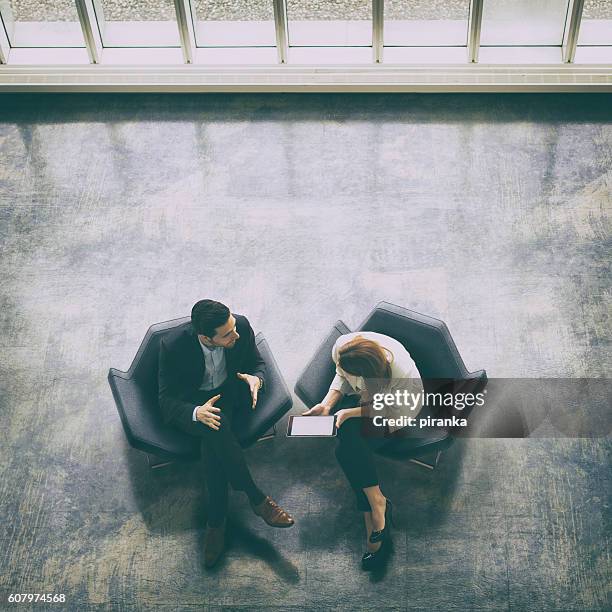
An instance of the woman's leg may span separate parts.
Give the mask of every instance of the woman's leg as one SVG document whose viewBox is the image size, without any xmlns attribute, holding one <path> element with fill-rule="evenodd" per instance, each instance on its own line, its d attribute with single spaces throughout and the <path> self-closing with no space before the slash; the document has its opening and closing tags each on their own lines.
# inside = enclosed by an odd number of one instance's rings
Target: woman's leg
<svg viewBox="0 0 612 612">
<path fill-rule="evenodd" d="M 366 531 L 366 547 L 369 552 L 375 552 L 381 547 L 381 542 L 371 543 L 369 540 L 370 536 L 374 530 L 372 523 L 372 513 L 367 511 L 364 515 L 364 519 Z"/>
<path fill-rule="evenodd" d="M 370 439 L 363 436 L 362 431 L 363 422 L 361 418 L 352 418 L 344 422 L 338 431 L 339 444 L 336 449 L 336 456 L 356 496 L 358 508 L 364 512 L 364 519 L 368 541 L 368 550 L 374 552 L 380 548 L 381 542 L 369 543 L 369 535 L 374 531 L 382 530 L 385 526 L 385 519 L 386 499 L 380 490 L 372 447 L 380 443 L 378 439 Z"/>
<path fill-rule="evenodd" d="M 363 491 L 367 498 L 371 508 L 372 508 L 371 514 L 372 528 L 375 531 L 379 531 L 385 528 L 385 524 L 386 498 L 382 493 L 379 486 L 377 484 L 376 486 L 364 488 Z"/>
<path fill-rule="evenodd" d="M 355 494 L 358 508 L 364 512 L 370 512 L 372 509 L 363 488 L 379 485 L 373 454 L 367 442 L 361 434 L 361 418 L 352 418 L 345 421 L 338 430 L 338 444 L 335 451 L 337 459 Z"/>
</svg>

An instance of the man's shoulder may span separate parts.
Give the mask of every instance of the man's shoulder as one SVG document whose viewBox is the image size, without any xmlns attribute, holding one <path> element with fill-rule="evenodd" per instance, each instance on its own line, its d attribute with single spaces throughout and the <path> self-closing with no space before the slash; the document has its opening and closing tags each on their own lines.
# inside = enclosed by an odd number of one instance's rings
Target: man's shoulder
<svg viewBox="0 0 612 612">
<path fill-rule="evenodd" d="M 163 342 L 167 349 L 172 350 L 181 346 L 184 342 L 193 340 L 193 334 L 191 322 L 187 321 L 168 332 L 163 338 Z"/>
<path fill-rule="evenodd" d="M 232 313 L 236 321 L 236 326 L 239 332 L 242 329 L 247 329 L 251 327 L 249 322 L 246 316 L 236 313 Z"/>
</svg>

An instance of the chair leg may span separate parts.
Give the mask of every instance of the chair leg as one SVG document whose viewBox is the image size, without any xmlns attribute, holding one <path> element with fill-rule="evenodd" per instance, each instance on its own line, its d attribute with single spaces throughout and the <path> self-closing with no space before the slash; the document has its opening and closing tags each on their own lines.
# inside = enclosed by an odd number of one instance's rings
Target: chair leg
<svg viewBox="0 0 612 612">
<path fill-rule="evenodd" d="M 157 469 L 171 465 L 174 461 L 163 460 L 156 456 L 146 452 L 147 461 L 149 468 L 153 469 Z"/>
<path fill-rule="evenodd" d="M 271 428 L 262 436 L 256 440 L 259 442 L 267 440 L 272 439 L 276 436 L 276 424 L 273 424 L 272 428 Z"/>
<path fill-rule="evenodd" d="M 438 451 L 435 456 L 434 462 L 430 463 L 414 458 L 409 460 L 409 461 L 428 469 L 433 470 L 437 467 L 442 451 Z"/>
</svg>

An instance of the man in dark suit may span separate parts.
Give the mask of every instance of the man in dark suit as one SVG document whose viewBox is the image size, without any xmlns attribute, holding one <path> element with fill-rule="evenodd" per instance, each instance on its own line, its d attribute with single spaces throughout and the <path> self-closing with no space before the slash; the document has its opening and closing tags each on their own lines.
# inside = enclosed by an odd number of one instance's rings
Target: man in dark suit
<svg viewBox="0 0 612 612">
<path fill-rule="evenodd" d="M 294 523 L 293 518 L 260 490 L 253 480 L 241 447 L 232 429 L 232 423 L 247 416 L 249 410 L 256 409 L 258 394 L 265 391 L 265 364 L 256 346 L 254 333 L 246 317 L 231 313 L 225 305 L 212 300 L 201 300 L 193 306 L 190 322 L 181 326 L 161 341 L 159 365 L 159 401 L 165 422 L 201 439 L 203 459 L 206 467 L 209 504 L 205 545 L 205 564 L 210 567 L 219 559 L 224 547 L 224 534 L 228 500 L 228 482 L 234 489 L 246 492 L 255 513 L 263 518 L 266 523 L 275 527 L 291 527 Z"/>
</svg>

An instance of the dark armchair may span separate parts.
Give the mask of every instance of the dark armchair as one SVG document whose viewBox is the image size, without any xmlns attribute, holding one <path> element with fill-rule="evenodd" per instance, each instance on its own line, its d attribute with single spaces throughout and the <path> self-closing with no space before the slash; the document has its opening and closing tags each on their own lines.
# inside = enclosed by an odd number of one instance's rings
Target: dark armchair
<svg viewBox="0 0 612 612">
<path fill-rule="evenodd" d="M 467 370 L 447 327 L 443 321 L 385 302 L 380 302 L 370 313 L 356 331 L 373 331 L 390 336 L 401 342 L 410 353 L 418 368 L 426 392 L 441 391 L 478 393 L 483 390 L 487 382 L 486 370 L 471 372 Z M 437 463 L 441 452 L 453 442 L 452 429 L 444 427 L 430 427 L 390 440 L 377 451 L 381 455 L 400 460 L 408 460 L 433 469 Z M 338 337 L 351 331 L 342 321 L 338 321 L 319 347 L 299 378 L 295 386 L 296 395 L 309 407 L 319 402 L 324 397 L 335 374 L 335 366 L 331 357 L 332 348 Z M 433 414 L 430 407 L 424 406 L 418 416 L 451 416 L 451 414 Z M 424 456 L 433 456 L 433 462 L 425 461 Z"/>
<path fill-rule="evenodd" d="M 199 459 L 200 449 L 199 440 L 164 424 L 158 404 L 158 362 L 160 341 L 167 333 L 190 319 L 186 317 L 152 325 L 148 330 L 127 373 L 111 367 L 108 374 L 108 379 L 127 438 L 131 446 L 161 460 L 155 467 L 174 461 L 193 461 Z M 274 430 L 275 423 L 292 408 L 292 398 L 266 340 L 259 332 L 256 336 L 256 344 L 267 366 L 266 391 L 260 397 L 257 408 L 248 418 L 240 422 L 240 427 L 236 432 L 241 445 L 246 448 L 257 441 L 274 435 L 265 433 Z"/>
</svg>

